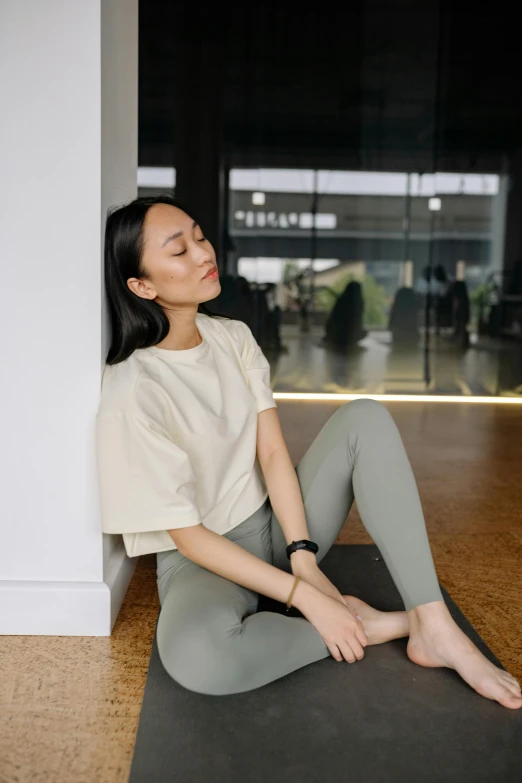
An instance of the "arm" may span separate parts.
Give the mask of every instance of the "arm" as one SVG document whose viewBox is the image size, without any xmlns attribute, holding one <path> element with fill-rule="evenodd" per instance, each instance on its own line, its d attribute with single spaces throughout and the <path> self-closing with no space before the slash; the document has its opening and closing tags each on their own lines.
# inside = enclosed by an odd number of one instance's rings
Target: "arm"
<svg viewBox="0 0 522 783">
<path fill-rule="evenodd" d="M 200 524 L 195 526 L 168 530 L 179 550 L 184 556 L 201 566 L 235 583 L 286 604 L 297 575 L 302 577 L 294 594 L 292 605 L 304 614 L 303 609 L 318 592 L 330 595 L 345 603 L 336 588 L 318 568 L 315 554 L 306 550 L 299 550 L 291 555 L 290 561 L 293 575 L 262 560 L 227 538 L 212 531 Z M 303 503 L 298 479 L 283 438 L 276 406 L 258 412 L 257 454 L 267 485 L 272 506 L 283 529 L 287 543 L 309 537 Z"/>
<path fill-rule="evenodd" d="M 272 507 L 288 544 L 295 540 L 310 539 L 301 491 L 296 471 L 291 461 L 281 428 L 276 407 L 258 412 L 257 453 L 267 486 Z M 291 554 L 290 561 L 293 574 L 301 576 L 310 586 L 346 604 L 346 601 L 339 591 L 319 568 L 315 554 L 307 550 L 298 550 Z"/>
<path fill-rule="evenodd" d="M 258 414 L 257 445 L 257 453 L 268 490 L 271 504 L 283 531 L 287 545 L 295 540 L 310 539 L 299 482 L 286 445 L 280 424 L 277 408 L 268 408 Z M 299 550 L 291 554 L 290 561 L 294 574 L 304 574 L 308 567 L 317 567 L 316 554 L 307 550 Z"/>
<path fill-rule="evenodd" d="M 225 578 L 251 590 L 262 594 L 282 603 L 286 603 L 295 582 L 295 576 L 277 568 L 257 557 L 226 537 L 211 531 L 200 524 L 192 527 L 174 529 L 168 531 L 179 550 L 184 556 L 201 566 Z M 291 604 L 301 611 L 309 597 L 314 593 L 316 588 L 302 580 L 298 585 Z"/>
</svg>

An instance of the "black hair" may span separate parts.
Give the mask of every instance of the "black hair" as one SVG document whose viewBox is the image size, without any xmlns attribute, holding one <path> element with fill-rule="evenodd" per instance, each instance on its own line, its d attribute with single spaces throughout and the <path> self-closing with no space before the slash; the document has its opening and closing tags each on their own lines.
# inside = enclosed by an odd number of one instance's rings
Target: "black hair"
<svg viewBox="0 0 522 783">
<path fill-rule="evenodd" d="M 163 340 L 169 332 L 170 322 L 162 307 L 157 302 L 136 295 L 126 284 L 130 277 L 147 278 L 148 274 L 142 265 L 143 243 L 143 228 L 147 212 L 155 204 L 166 204 L 179 208 L 194 220 L 195 216 L 187 210 L 180 200 L 167 194 L 155 196 L 139 197 L 123 206 L 108 208 L 104 247 L 104 279 L 112 334 L 110 347 L 106 360 L 106 364 L 116 364 L 128 358 L 136 349 L 153 346 Z M 228 317 L 208 310 L 204 303 L 200 303 L 197 310 L 209 316 Z"/>
</svg>

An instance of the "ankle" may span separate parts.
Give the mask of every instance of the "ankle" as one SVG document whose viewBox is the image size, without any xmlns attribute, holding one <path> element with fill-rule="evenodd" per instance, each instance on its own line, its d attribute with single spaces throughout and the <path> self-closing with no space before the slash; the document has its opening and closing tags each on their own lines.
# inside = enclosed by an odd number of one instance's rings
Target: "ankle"
<svg viewBox="0 0 522 783">
<path fill-rule="evenodd" d="M 407 612 L 410 624 L 417 625 L 429 622 L 431 623 L 437 620 L 441 620 L 446 621 L 452 618 L 444 601 L 436 601 L 420 604 Z"/>
</svg>

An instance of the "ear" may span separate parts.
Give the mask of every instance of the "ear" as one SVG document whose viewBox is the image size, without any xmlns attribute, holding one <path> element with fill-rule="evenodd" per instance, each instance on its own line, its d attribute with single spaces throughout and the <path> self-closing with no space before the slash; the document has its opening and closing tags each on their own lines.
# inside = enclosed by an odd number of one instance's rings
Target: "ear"
<svg viewBox="0 0 522 783">
<path fill-rule="evenodd" d="M 152 300 L 156 298 L 157 294 L 154 288 L 149 285 L 146 281 L 140 280 L 136 278 L 130 278 L 126 281 L 129 288 L 133 293 L 141 298 Z"/>
</svg>

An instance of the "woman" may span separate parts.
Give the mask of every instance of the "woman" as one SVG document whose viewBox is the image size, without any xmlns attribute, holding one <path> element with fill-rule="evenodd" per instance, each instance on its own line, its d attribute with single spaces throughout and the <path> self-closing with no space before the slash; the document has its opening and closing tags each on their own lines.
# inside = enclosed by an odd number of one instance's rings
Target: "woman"
<svg viewBox="0 0 522 783">
<path fill-rule="evenodd" d="M 105 246 L 105 275 L 112 332 L 97 420 L 97 447 L 104 533 L 122 533 L 129 556 L 156 552 L 160 612 L 157 635 L 160 658 L 170 676 L 187 689 L 215 696 L 252 690 L 326 656 L 352 663 L 363 658 L 365 646 L 409 635 L 407 656 L 421 666 L 444 666 L 455 669 L 479 693 L 512 709 L 522 706 L 520 688 L 514 677 L 491 664 L 456 625 L 444 603 L 434 568 L 415 481 L 397 429 L 388 411 L 379 403 L 365 398 L 344 404 L 330 417 L 295 470 L 284 442 L 270 385 L 270 367 L 247 324 L 198 309 L 220 293 L 214 250 L 193 218 L 171 197 L 139 198 L 108 215 Z M 406 612 L 380 612 L 354 596 L 342 596 L 318 567 L 339 534 L 355 496 L 365 526 L 379 548 L 404 601 Z M 294 607 L 301 616 L 257 610 L 260 594 Z"/>
<path fill-rule="evenodd" d="M 339 349 L 353 348 L 356 344 L 366 336 L 368 332 L 363 328 L 364 302 L 361 283 L 351 279 L 336 300 L 325 326 L 326 340 L 332 347 Z"/>
</svg>

